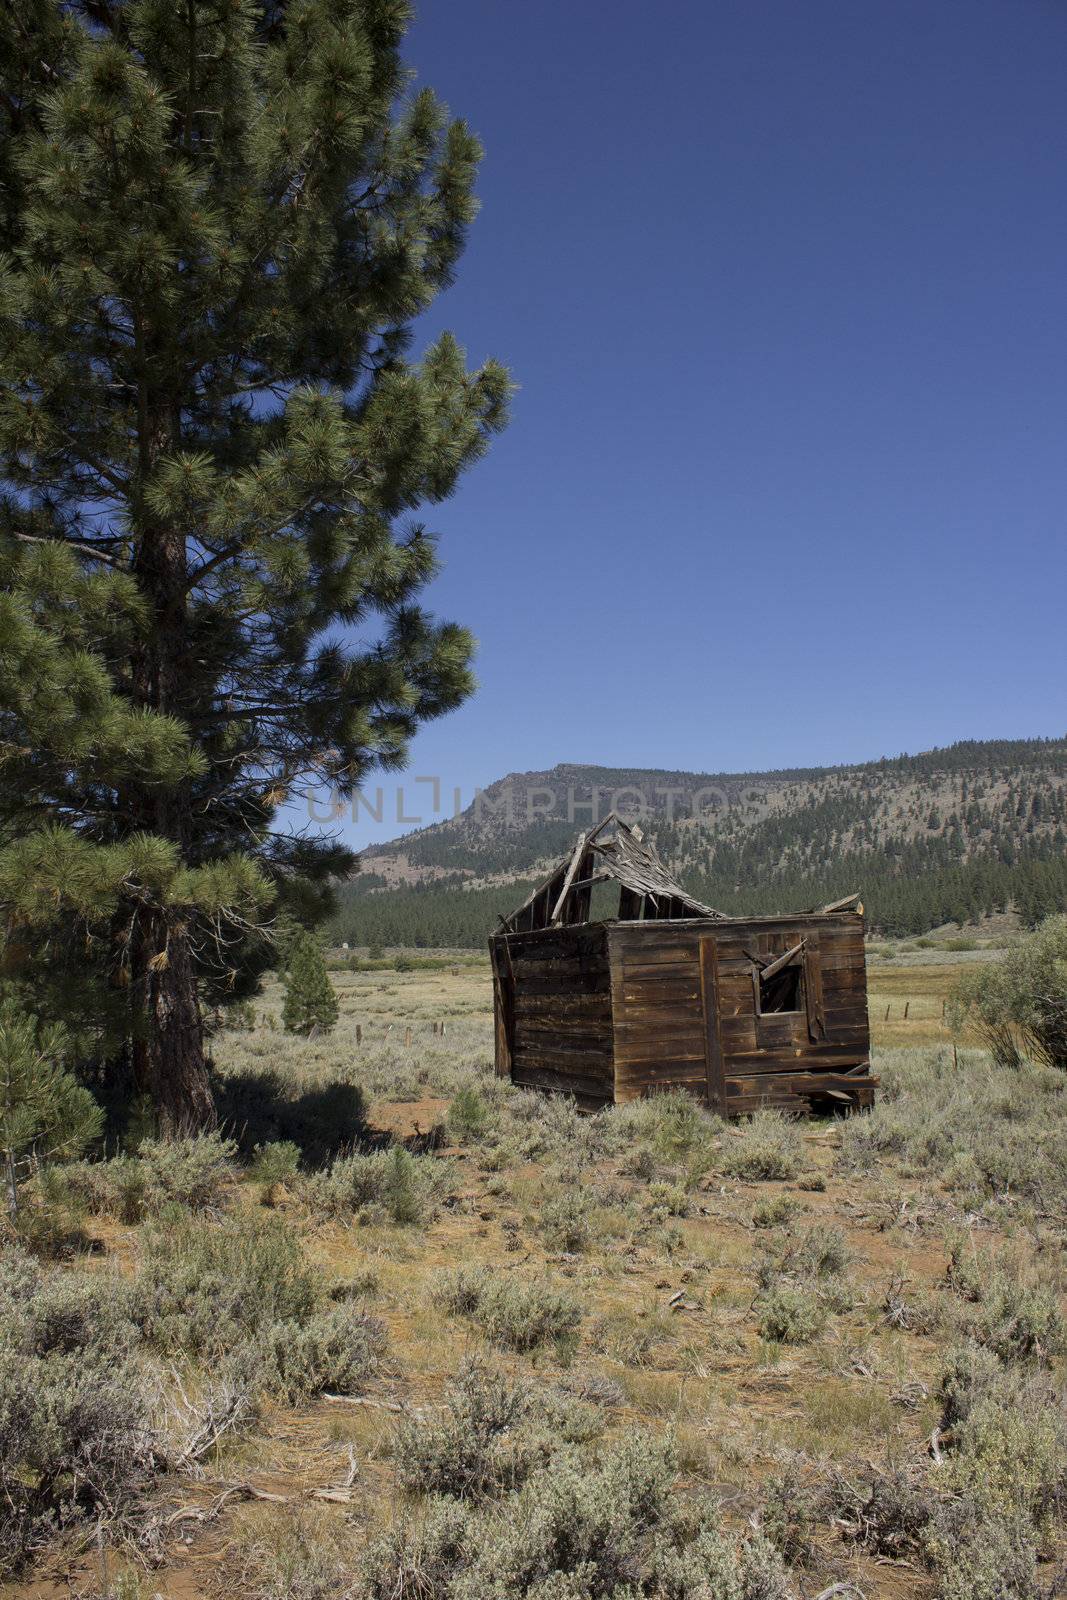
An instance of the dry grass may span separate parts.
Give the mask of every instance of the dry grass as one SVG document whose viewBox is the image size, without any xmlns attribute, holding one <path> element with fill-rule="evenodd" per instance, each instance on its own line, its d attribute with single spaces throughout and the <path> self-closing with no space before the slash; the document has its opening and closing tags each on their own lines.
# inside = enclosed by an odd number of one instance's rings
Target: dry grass
<svg viewBox="0 0 1067 1600">
<path fill-rule="evenodd" d="M 1050 1197 L 980 1192 L 961 1152 L 921 1142 L 921 1131 L 948 1113 L 943 1073 L 928 1050 L 896 1048 L 899 1028 L 910 1045 L 946 1043 L 938 1022 L 952 967 L 872 969 L 871 1012 L 887 1093 L 870 1126 L 890 1130 L 886 1148 L 839 1123 L 813 1124 L 785 1134 L 788 1160 L 768 1163 L 760 1141 L 780 1153 L 780 1129 L 726 1130 L 714 1119 L 668 1106 L 585 1120 L 535 1097 L 516 1096 L 493 1079 L 489 971 L 335 974 L 342 1019 L 330 1038 L 303 1042 L 276 1026 L 281 991 L 274 985 L 257 1004 L 256 1028 L 216 1039 L 219 1068 L 233 1079 L 269 1072 L 299 1098 L 340 1081 L 363 1091 L 371 1134 L 422 1144 L 435 1128 L 439 1146 L 414 1159 L 449 1165 L 433 1205 L 417 1212 L 372 1205 L 340 1213 L 306 1202 L 300 1174 L 277 1184 L 269 1211 L 300 1247 L 323 1291 L 381 1321 L 388 1339 L 375 1375 L 349 1401 L 264 1402 L 260 1417 L 205 1465 L 202 1481 L 172 1480 L 171 1503 L 191 1511 L 145 1591 L 183 1600 L 202 1593 L 327 1600 L 353 1591 L 362 1550 L 392 1528 L 401 1546 L 427 1553 L 435 1513 L 398 1482 L 396 1453 L 405 1425 L 437 1426 L 455 1378 L 473 1358 L 529 1386 L 547 1417 L 564 1391 L 599 1411 L 602 1438 L 569 1443 L 567 1474 L 644 1429 L 675 1442 L 674 1492 L 685 1507 L 724 1497 L 727 1525 L 740 1530 L 762 1515 L 763 1490 L 795 1460 L 816 1487 L 811 1525 L 788 1533 L 792 1593 L 812 1594 L 847 1574 L 870 1600 L 932 1593 L 939 1569 L 913 1550 L 907 1566 L 886 1565 L 875 1542 L 846 1541 L 842 1517 L 818 1498 L 836 1471 L 858 1484 L 859 1463 L 904 1462 L 931 1486 L 939 1480 L 926 1443 L 938 1419 L 945 1343 L 963 1338 L 1007 1349 L 981 1304 L 964 1299 L 950 1271 L 964 1237 L 984 1261 L 1018 1259 L 1033 1306 L 1063 1297 L 1065 1221 Z M 1011 1126 L 1015 1159 L 1026 1161 L 1025 1113 L 997 1124 L 998 1080 L 978 1054 L 964 1053 L 962 1073 L 973 1067 L 983 1086 L 967 1137 L 981 1140 Z M 75 1263 L 73 1272 L 134 1271 L 142 1249 L 139 1226 L 106 1216 L 85 1222 L 109 1256 Z M 565 1339 L 511 1338 L 529 1294 L 546 1286 L 579 1316 Z M 784 1343 L 760 1331 L 769 1294 L 812 1294 L 819 1313 L 803 1343 Z M 498 1321 L 469 1312 L 440 1286 L 457 1267 L 501 1289 Z M 248 1175 L 231 1187 L 225 1210 L 263 1215 L 262 1186 Z M 218 1514 L 197 1519 L 234 1482 L 281 1498 L 266 1502 L 231 1496 Z M 1044 1499 L 1038 1557 L 1051 1560 L 1060 1535 Z M 955 1572 L 967 1551 L 938 1524 L 944 1570 Z M 91 1593 L 97 1567 L 71 1556 L 73 1588 Z M 36 1575 L 34 1600 L 69 1591 L 57 1568 L 54 1582 Z M 901 1010 L 909 1000 L 909 1023 L 878 1021 L 886 1004 Z M 1027 1368 L 1057 1361 L 1018 1342 Z M 975 1452 L 991 1452 L 986 1411 Z M 449 1103 L 463 1090 L 463 1114 L 448 1124 Z"/>
</svg>

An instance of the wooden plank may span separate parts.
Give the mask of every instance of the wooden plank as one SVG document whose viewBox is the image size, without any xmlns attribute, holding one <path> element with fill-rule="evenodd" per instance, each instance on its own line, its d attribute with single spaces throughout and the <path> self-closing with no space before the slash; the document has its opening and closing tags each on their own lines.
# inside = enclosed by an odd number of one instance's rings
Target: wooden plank
<svg viewBox="0 0 1067 1600">
<path fill-rule="evenodd" d="M 532 994 L 520 989 L 515 998 L 515 1014 L 551 1017 L 580 1014 L 591 1017 L 609 1017 L 611 1010 L 611 996 L 606 992 L 562 992 L 551 994 Z"/>
<path fill-rule="evenodd" d="M 699 978 L 699 970 L 695 961 L 679 961 L 659 964 L 643 964 L 620 963 L 620 975 L 618 981 L 619 992 L 632 982 L 692 982 Z"/>
<path fill-rule="evenodd" d="M 700 988 L 694 972 L 693 977 L 662 979 L 623 980 L 622 999 L 629 1005 L 672 1007 L 700 1001 Z"/>
<path fill-rule="evenodd" d="M 509 1077 L 512 1070 L 512 1018 L 511 1003 L 513 988 L 506 958 L 506 948 L 501 949 L 496 940 L 490 940 L 490 950 L 494 999 L 494 1065 L 496 1076 Z"/>
<path fill-rule="evenodd" d="M 726 1080 L 728 1092 L 732 1094 L 758 1094 L 768 1089 L 774 1092 L 789 1093 L 802 1093 L 825 1092 L 831 1089 L 844 1092 L 865 1087 L 877 1087 L 879 1078 L 869 1074 L 853 1077 L 841 1074 L 812 1073 L 784 1075 L 766 1075 L 757 1077 L 741 1078 L 729 1075 Z"/>
<path fill-rule="evenodd" d="M 722 1042 L 720 1033 L 717 941 L 713 936 L 702 940 L 700 945 L 703 1001 L 703 1014 L 705 1038 L 705 1066 L 707 1102 L 711 1108 L 725 1112 L 726 1106 Z"/>
<path fill-rule="evenodd" d="M 523 1087 L 537 1088 L 589 1097 L 603 1103 L 610 1102 L 610 1079 L 599 1079 L 573 1073 L 560 1073 L 553 1070 L 522 1066 L 516 1069 L 515 1082 Z"/>
<path fill-rule="evenodd" d="M 826 1029 L 822 983 L 820 934 L 812 933 L 807 939 L 805 949 L 805 993 L 808 1032 L 810 1040 L 817 1041 L 825 1037 Z"/>
<path fill-rule="evenodd" d="M 691 1040 L 675 1039 L 657 1041 L 645 1040 L 629 1043 L 616 1038 L 614 1053 L 617 1068 L 639 1068 L 669 1059 L 698 1062 L 705 1060 L 705 1043 L 699 1037 Z"/>
<path fill-rule="evenodd" d="M 568 894 L 575 880 L 587 841 L 587 832 L 582 832 L 579 836 L 566 871 L 558 898 L 554 906 L 549 920 L 554 925 L 558 923 Z"/>
<path fill-rule="evenodd" d="M 761 1051 L 735 1053 L 728 1058 L 728 1070 L 732 1075 L 746 1076 L 769 1072 L 781 1073 L 827 1070 L 831 1071 L 841 1066 L 858 1064 L 865 1061 L 869 1052 L 861 1041 L 855 1045 L 821 1044 L 817 1049 L 810 1047 L 801 1053 L 785 1052 L 770 1053 Z"/>
</svg>

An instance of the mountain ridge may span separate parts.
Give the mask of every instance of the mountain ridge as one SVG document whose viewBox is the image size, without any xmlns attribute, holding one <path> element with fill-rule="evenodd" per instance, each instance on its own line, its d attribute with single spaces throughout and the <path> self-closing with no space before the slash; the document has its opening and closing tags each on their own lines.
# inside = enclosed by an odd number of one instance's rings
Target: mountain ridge
<svg viewBox="0 0 1067 1600">
<path fill-rule="evenodd" d="M 359 921 L 395 935 L 404 928 L 433 942 L 478 943 L 496 919 L 587 828 L 613 808 L 643 825 L 676 875 L 698 898 L 737 913 L 792 909 L 855 890 L 862 892 L 876 927 L 905 933 L 1013 905 L 1024 919 L 1067 905 L 1067 737 L 963 742 L 931 750 L 851 764 L 732 773 L 568 763 L 504 776 L 487 787 L 461 813 L 362 852 L 362 873 L 343 888 L 341 922 L 354 932 Z"/>
</svg>

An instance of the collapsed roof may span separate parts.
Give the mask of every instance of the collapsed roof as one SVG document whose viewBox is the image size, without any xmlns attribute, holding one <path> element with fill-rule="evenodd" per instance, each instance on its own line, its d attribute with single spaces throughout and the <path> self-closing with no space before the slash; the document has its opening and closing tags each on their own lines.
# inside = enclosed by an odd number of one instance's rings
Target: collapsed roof
<svg viewBox="0 0 1067 1600">
<path fill-rule="evenodd" d="M 580 835 L 573 849 L 515 912 L 501 920 L 501 932 L 521 932 L 580 923 L 588 920 L 592 889 L 597 883 L 615 880 L 621 887 L 618 916 L 623 920 L 637 919 L 702 918 L 727 921 L 727 914 L 705 905 L 691 896 L 673 879 L 651 841 L 645 839 L 639 827 L 628 824 L 613 812 L 593 829 Z"/>
</svg>

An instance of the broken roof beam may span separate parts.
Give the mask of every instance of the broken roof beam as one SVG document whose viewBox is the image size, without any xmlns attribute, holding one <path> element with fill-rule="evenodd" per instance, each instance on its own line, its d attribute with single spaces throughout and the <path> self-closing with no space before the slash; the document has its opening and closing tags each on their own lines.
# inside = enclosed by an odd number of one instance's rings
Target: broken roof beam
<svg viewBox="0 0 1067 1600">
<path fill-rule="evenodd" d="M 854 909 L 862 914 L 863 910 L 860 893 L 855 893 L 838 900 L 812 909 L 812 914 L 830 914 L 838 912 L 843 912 Z"/>
<path fill-rule="evenodd" d="M 559 895 L 549 919 L 550 925 L 555 926 L 559 923 L 564 906 L 579 869 L 586 848 L 587 836 L 584 831 L 579 836 L 570 859 Z"/>
</svg>

